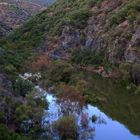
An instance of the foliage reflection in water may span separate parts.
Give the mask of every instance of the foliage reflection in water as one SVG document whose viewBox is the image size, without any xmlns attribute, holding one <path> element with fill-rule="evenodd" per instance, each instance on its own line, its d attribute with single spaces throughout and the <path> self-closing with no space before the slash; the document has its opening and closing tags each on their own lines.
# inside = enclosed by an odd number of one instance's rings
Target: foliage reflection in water
<svg viewBox="0 0 140 140">
<path fill-rule="evenodd" d="M 124 125 L 119 122 L 115 120 L 113 120 L 104 113 L 100 111 L 98 107 L 93 106 L 89 104 L 87 105 L 82 107 L 80 112 L 78 108 L 78 112 L 75 112 L 75 107 L 74 110 L 75 113 L 72 112 L 72 115 L 74 115 L 76 119 L 76 122 L 78 126 L 78 132 L 79 134 L 78 139 L 81 140 L 102 140 L 100 139 L 109 140 L 116 140 L 120 139 L 127 140 L 140 140 L 140 137 L 132 134 Z M 62 110 L 62 106 L 59 104 L 61 104 L 55 96 L 46 92 L 46 91 L 38 87 L 36 88 L 42 93 L 46 95 L 46 99 L 47 99 L 49 103 L 49 107 L 47 111 L 46 109 L 42 120 L 44 127 L 50 126 L 61 117 L 65 114 L 64 113 Z M 58 135 L 53 133 L 51 128 L 48 131 L 51 133 L 53 138 L 56 139 L 58 138 Z M 95 116 L 97 117 L 97 121 L 96 119 L 95 122 L 93 122 L 92 117 Z M 71 104 L 67 104 L 66 108 Z M 47 131 L 46 134 L 48 134 Z"/>
</svg>

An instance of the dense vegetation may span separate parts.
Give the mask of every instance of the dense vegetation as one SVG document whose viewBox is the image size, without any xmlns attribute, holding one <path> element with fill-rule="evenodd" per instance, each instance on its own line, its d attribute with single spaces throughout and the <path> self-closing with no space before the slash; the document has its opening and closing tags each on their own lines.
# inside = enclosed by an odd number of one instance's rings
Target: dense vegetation
<svg viewBox="0 0 140 140">
<path fill-rule="evenodd" d="M 59 134 L 61 139 L 63 140 L 68 139 L 77 139 L 77 132 L 78 126 L 77 126 L 75 118 L 72 116 L 65 116 L 61 118 L 58 120 L 59 121 L 53 123 L 53 129 L 57 131 L 58 131 Z"/>
<path fill-rule="evenodd" d="M 12 133 L 14 132 L 8 133 L 8 129 L 5 125 L 1 124 L 0 125 L 0 139 L 3 140 L 22 140 L 20 139 L 25 140 L 29 140 L 26 136 L 22 136 L 18 134 Z"/>
<path fill-rule="evenodd" d="M 77 49 L 73 51 L 72 58 L 72 62 L 74 62 L 78 64 L 85 65 L 89 66 L 87 65 L 93 65 L 98 66 L 102 64 L 106 64 L 105 60 L 106 61 L 105 59 L 104 61 L 104 54 L 100 53 L 101 54 L 96 55 L 93 51 L 85 49 L 81 50 L 79 49 Z"/>
<path fill-rule="evenodd" d="M 138 13 L 139 15 L 140 7 L 140 1 L 138 0 L 132 1 L 134 0 L 130 0 L 126 5 L 122 5 L 120 9 L 115 13 L 115 12 L 111 15 L 113 15 L 110 20 L 110 25 L 117 25 L 126 20 L 127 18 L 129 21 L 129 22 L 133 23 L 133 21 L 137 18 L 139 18 Z"/>
<path fill-rule="evenodd" d="M 2 123 L 1 126 L 1 139 L 5 139 L 9 140 L 14 139 L 27 139 L 14 133 L 6 132 L 7 127 L 3 124 L 13 121 L 13 124 L 17 125 L 14 127 L 20 127 L 16 131 L 24 132 L 24 126 L 22 129 L 20 126 L 24 120 L 32 120 L 31 128 L 32 132 L 35 131 L 39 131 L 41 126 L 40 125 L 40 120 L 42 116 L 43 110 L 42 110 L 46 105 L 42 99 L 38 99 L 34 100 L 34 93 L 37 91 L 34 91 L 33 85 L 30 81 L 19 78 L 17 79 L 19 71 L 24 70 L 24 62 L 28 59 L 33 59 L 35 52 L 35 50 L 47 36 L 48 40 L 55 36 L 60 34 L 64 24 L 72 24 L 74 27 L 83 28 L 86 22 L 86 20 L 90 15 L 89 7 L 92 1 L 72 1 L 68 0 L 66 1 L 60 0 L 53 5 L 47 10 L 35 17 L 30 21 L 22 27 L 14 32 L 7 38 L 1 39 L 0 48 L 2 53 L 0 55 L 0 72 L 5 73 L 12 81 L 14 97 L 16 99 L 12 99 L 9 97 L 5 98 L 6 102 L 2 105 L 8 109 L 12 112 L 12 116 L 7 116 L 10 114 L 5 114 L 5 110 L 1 110 L 0 114 Z M 21 100 L 26 100 L 26 104 L 20 100 L 18 104 L 14 101 L 13 101 L 12 105 L 9 100 L 16 100 L 19 98 L 24 98 Z M 68 72 L 67 72 L 62 76 L 61 80 L 67 82 L 68 82 L 68 78 L 66 79 Z M 67 9 L 63 8 L 67 6 Z M 9 118 L 9 120 L 6 119 Z"/>
<path fill-rule="evenodd" d="M 19 70 L 22 66 L 23 62 L 32 54 L 34 48 L 37 48 L 43 40 L 47 38 L 50 39 L 55 36 L 60 34 L 62 30 L 63 25 L 68 24 L 72 25 L 75 27 L 79 28 L 83 28 L 86 22 L 86 21 L 90 15 L 90 12 L 89 7 L 96 2 L 91 0 L 85 1 L 87 0 L 81 1 L 76 1 L 66 0 L 68 1 L 59 0 L 53 5 L 45 11 L 37 16 L 22 27 L 13 33 L 7 38 L 2 40 L 1 42 L 1 46 L 5 51 L 5 55 L 0 60 L 1 65 L 1 69 L 7 69 L 4 67 L 10 67 L 10 71 L 14 71 Z"/>
<path fill-rule="evenodd" d="M 97 5 L 103 1 L 99 0 L 98 1 L 92 0 L 81 0 L 83 1 L 78 0 L 76 1 L 70 0 L 62 1 L 64 0 L 59 0 L 56 2 L 45 11 L 35 17 L 22 27 L 18 29 L 7 38 L 1 40 L 1 43 L 0 47 L 3 48 L 4 54 L 4 56 L 0 56 L 0 67 L 1 71 L 5 72 L 9 74 L 13 75 L 18 71 L 22 69 L 23 71 L 23 67 L 25 60 L 33 58 L 35 53 L 36 48 L 37 48 L 42 45 L 42 44 L 46 39 L 50 41 L 54 39 L 54 37 L 61 35 L 62 30 L 64 25 L 69 25 L 74 27 L 75 28 L 81 29 L 85 27 L 86 25 L 87 19 L 93 14 L 89 8 L 93 7 L 96 3 Z M 113 25 L 117 25 L 120 23 L 124 21 L 128 18 L 132 20 L 133 21 L 137 18 L 139 17 L 137 13 L 139 12 L 139 0 L 133 1 L 129 0 L 126 4 L 122 4 L 118 11 L 116 12 L 110 12 L 109 17 L 109 27 Z M 107 62 L 104 52 L 100 52 L 100 54 L 96 54 L 93 52 L 81 50 L 80 53 L 76 53 L 79 51 L 75 51 L 73 55 L 73 61 L 76 61 L 76 63 L 84 64 L 89 65 L 93 64 L 98 65 L 103 64 Z M 121 53 L 122 47 L 119 52 L 115 55 L 122 55 Z M 128 37 L 130 35 L 131 37 L 131 33 L 128 33 Z M 110 29 L 114 30 L 114 26 Z"/>
<path fill-rule="evenodd" d="M 38 49 L 43 46 L 44 41 L 52 42 L 62 34 L 62 30 L 65 25 L 70 26 L 75 29 L 78 29 L 82 32 L 86 26 L 87 20 L 92 16 L 102 11 L 91 12 L 91 8 L 96 4 L 97 7 L 103 0 L 59 0 L 45 11 L 36 16 L 23 26 L 12 33 L 6 38 L 2 38 L 0 41 L 0 73 L 2 73 L 11 81 L 12 89 L 11 88 L 12 93 L 8 96 L 0 86 L 0 94 L 5 93 L 0 96 L 0 101 L 2 105 L 0 113 L 0 139 L 12 140 L 13 139 L 19 140 L 20 139 L 31 139 L 30 134 L 42 131 L 41 124 L 43 112 L 48 105 L 44 97 L 37 98 L 39 95 L 35 89 L 33 82 L 37 80 L 32 79 L 28 80 L 20 77 L 19 74 L 27 70 L 30 70 L 34 72 L 40 72 L 42 76 L 39 83 L 46 88 L 53 87 L 59 98 L 61 98 L 60 95 L 68 94 L 67 98 L 75 97 L 75 99 L 80 98 L 82 103 L 88 102 L 92 103 L 101 104 L 111 100 L 110 97 L 114 98 L 111 93 L 116 91 L 118 87 L 107 88 L 106 81 L 100 79 L 100 76 L 94 77 L 98 79 L 94 84 L 92 77 L 88 76 L 80 69 L 75 66 L 79 65 L 85 67 L 92 66 L 97 69 L 99 66 L 103 66 L 106 72 L 111 71 L 114 66 L 118 68 L 121 74 L 121 78 L 117 81 L 113 80 L 114 83 L 118 85 L 120 89 L 126 88 L 123 95 L 119 95 L 120 100 L 123 97 L 121 101 L 117 100 L 118 104 L 113 103 L 120 108 L 119 103 L 125 108 L 123 101 L 126 90 L 137 102 L 140 100 L 136 99 L 140 93 L 139 83 L 140 83 L 140 64 L 122 63 L 110 64 L 107 58 L 104 50 L 97 53 L 91 49 L 82 48 L 77 47 L 76 49 L 70 50 L 72 58 L 68 61 L 58 60 L 48 60 L 49 58 L 38 55 Z M 116 38 L 116 28 L 119 24 L 128 19 L 130 26 L 133 26 L 133 21 L 139 18 L 138 14 L 140 10 L 140 1 L 138 0 L 133 1 L 129 0 L 126 4 L 122 5 L 117 12 L 105 11 L 109 13 L 109 20 L 105 28 L 105 29 L 109 29 L 109 35 L 112 35 L 109 41 Z M 54 128 L 63 140 L 67 137 L 75 139 L 77 138 L 77 126 L 73 117 L 69 116 L 64 116 L 54 123 Z M 121 45 L 113 52 L 116 57 L 120 57 L 123 49 Z M 14 126 L 14 130 L 21 133 L 21 135 L 13 132 L 7 132 L 9 125 L 12 121 Z M 127 32 L 123 37 L 128 39 L 132 38 L 132 32 Z M 128 124 L 119 116 L 113 118 L 116 118 Z M 24 124 L 30 126 L 25 130 Z M 112 42 L 106 42 L 110 45 L 115 44 Z M 135 108 L 133 101 L 131 107 Z M 70 127 L 67 127 L 69 122 L 71 122 Z M 137 133 L 138 129 L 132 128 Z M 31 120 L 31 124 L 28 124 L 28 120 Z M 137 108 L 133 110 L 137 113 Z M 69 129 L 74 130 L 69 133 Z M 26 131 L 27 136 L 23 136 Z M 104 95 L 108 93 L 111 96 Z M 105 106 L 102 110 L 106 110 Z M 113 115 L 109 110 L 109 114 Z M 104 93 L 100 90 L 104 90 Z M 62 127 L 63 124 L 66 127 Z M 93 86 L 94 88 L 94 94 L 93 91 Z M 108 82 L 113 82 L 109 80 Z"/>
</svg>

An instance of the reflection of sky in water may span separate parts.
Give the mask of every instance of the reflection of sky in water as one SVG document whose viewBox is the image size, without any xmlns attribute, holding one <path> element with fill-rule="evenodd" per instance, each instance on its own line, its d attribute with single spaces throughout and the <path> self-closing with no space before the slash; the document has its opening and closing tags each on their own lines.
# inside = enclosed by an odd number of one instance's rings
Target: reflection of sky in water
<svg viewBox="0 0 140 140">
<path fill-rule="evenodd" d="M 132 134 L 131 133 L 125 126 L 117 121 L 113 120 L 106 115 L 105 113 L 101 112 L 98 108 L 91 105 L 87 105 L 87 106 L 83 108 L 83 112 L 86 113 L 88 113 L 90 119 L 89 122 L 89 128 L 93 128 L 95 129 L 94 136 L 94 140 L 140 140 L 140 138 L 139 137 Z M 49 103 L 49 109 L 47 115 L 44 116 L 44 118 L 45 120 L 50 122 L 51 123 L 59 118 L 59 105 L 55 102 L 56 100 L 57 99 L 50 94 L 46 94 L 46 97 Z M 98 118 L 96 122 L 97 123 L 92 123 L 92 121 L 91 119 L 93 115 L 96 115 Z M 89 139 L 87 140 L 93 140 L 93 138 Z M 77 124 L 80 124 L 80 120 L 78 121 L 79 123 Z"/>
<path fill-rule="evenodd" d="M 85 109 L 88 113 L 91 118 L 93 114 L 94 115 L 99 116 L 105 120 L 106 124 L 95 124 L 95 135 L 94 140 L 140 140 L 140 138 L 130 133 L 130 131 L 122 124 L 121 124 L 118 122 L 114 120 L 113 120 L 107 116 L 96 107 L 90 105 L 89 104 L 87 109 Z M 90 125 L 92 126 L 93 124 L 90 120 Z"/>
</svg>

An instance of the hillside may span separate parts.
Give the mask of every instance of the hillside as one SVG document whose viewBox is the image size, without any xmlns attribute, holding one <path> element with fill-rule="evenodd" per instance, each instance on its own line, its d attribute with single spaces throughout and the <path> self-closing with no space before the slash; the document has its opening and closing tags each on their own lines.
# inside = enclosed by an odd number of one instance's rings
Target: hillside
<svg viewBox="0 0 140 140">
<path fill-rule="evenodd" d="M 97 1 L 92 0 L 78 1 L 68 1 L 59 0 L 42 13 L 35 17 L 9 37 L 5 45 L 5 49 L 9 48 L 14 51 L 22 50 L 13 59 L 12 63 L 16 68 L 18 64 L 15 59 L 19 57 L 21 61 L 24 61 L 24 57 L 27 57 L 26 52 L 29 56 L 31 50 L 35 48 L 46 52 L 53 56 L 66 58 L 72 56 L 72 61 L 79 64 L 94 65 L 104 65 L 108 64 L 118 65 L 123 63 L 127 63 L 131 64 L 140 63 L 140 53 L 139 49 L 140 39 L 140 28 L 139 23 L 140 11 L 139 13 L 140 8 L 139 6 L 140 0 L 119 1 L 113 2 L 109 0 Z M 77 51 L 82 53 L 76 53 L 76 48 L 80 48 Z M 10 57 L 10 60 L 12 56 L 8 56 L 7 55 L 7 59 Z M 87 52 L 88 57 L 84 55 Z M 83 51 L 81 50 L 85 49 L 88 51 Z M 121 67 L 126 67 L 125 64 Z"/>
<path fill-rule="evenodd" d="M 0 22 L 2 22 L 7 26 L 12 29 L 14 29 L 22 25 L 30 18 L 40 12 L 45 8 L 44 6 L 35 2 L 33 3 L 34 2 L 23 0 L 25 1 L 8 0 L 1 0 L 0 3 Z M 0 31 L 4 34 L 2 35 L 7 35 L 5 34 L 9 32 L 6 30 L 5 29 L 5 28 L 1 23 L 0 27 L 1 27 Z"/>
<path fill-rule="evenodd" d="M 100 106 L 104 110 L 114 119 L 124 124 L 133 132 L 137 135 L 140 135 L 139 130 L 139 125 L 135 120 L 138 120 L 139 116 L 140 74 L 140 0 L 58 0 L 47 8 L 48 9 L 42 11 L 42 5 L 39 0 L 34 6 L 33 4 L 28 1 L 20 1 L 16 5 L 11 2 L 6 4 L 6 0 L 4 4 L 0 4 L 0 38 L 0 69 L 0 133 L 6 134 L 1 138 L 6 138 L 9 140 L 14 137 L 22 140 L 34 139 L 33 134 L 37 134 L 45 130 L 41 127 L 43 112 L 47 110 L 48 103 L 44 102 L 44 98 L 40 94 L 38 95 L 35 89 L 36 85 L 40 86 L 54 93 L 59 97 L 58 93 L 62 93 L 60 97 L 68 98 L 72 95 L 72 100 L 79 98 L 81 102 L 95 104 Z M 23 123 L 30 125 L 27 134 L 27 136 L 21 127 Z M 26 72 L 30 72 L 34 74 L 31 77 L 27 78 L 30 74 L 22 75 Z M 8 36 L 2 38 L 9 32 L 14 29 Z M 123 113 L 117 111 L 122 109 Z M 62 94 L 66 92 L 66 96 Z M 133 122 L 131 118 L 135 118 Z M 60 118 L 60 122 L 64 120 Z M 107 107 L 111 108 L 110 111 Z M 28 121 L 31 120 L 32 124 Z M 32 6 L 34 8 L 28 8 Z M 31 16 L 32 18 L 28 20 Z"/>
</svg>

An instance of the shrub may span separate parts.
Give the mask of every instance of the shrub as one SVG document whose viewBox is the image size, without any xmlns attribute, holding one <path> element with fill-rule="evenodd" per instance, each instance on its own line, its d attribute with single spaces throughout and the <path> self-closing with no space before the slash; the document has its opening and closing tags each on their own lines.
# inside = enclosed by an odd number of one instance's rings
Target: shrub
<svg viewBox="0 0 140 140">
<path fill-rule="evenodd" d="M 90 13 L 87 9 L 79 9 L 81 10 L 78 9 L 74 11 L 72 11 L 69 15 L 69 19 L 70 23 L 69 24 L 74 26 L 78 28 L 83 28 L 88 18 L 91 14 Z"/>
<path fill-rule="evenodd" d="M 28 94 L 34 90 L 34 86 L 33 83 L 28 80 L 25 80 L 21 78 L 18 78 L 15 83 L 14 86 L 14 88 L 15 94 L 20 95 L 24 97 Z"/>
<path fill-rule="evenodd" d="M 135 21 L 133 20 L 137 18 L 136 17 L 140 10 L 140 0 L 134 0 L 136 1 L 130 0 L 124 5 L 123 6 L 120 10 L 115 13 L 114 12 L 110 20 L 110 25 L 115 25 L 119 24 L 125 20 L 128 19 L 131 23 L 131 21 Z"/>
<path fill-rule="evenodd" d="M 136 91 L 137 87 L 135 84 L 131 83 L 125 88 L 131 93 L 134 93 Z"/>
<path fill-rule="evenodd" d="M 35 71 L 41 71 L 45 69 L 51 65 L 51 63 L 50 59 L 47 55 L 43 54 L 45 55 L 40 55 L 35 62 L 33 62 L 32 66 L 32 70 Z"/>
<path fill-rule="evenodd" d="M 122 74 L 122 80 L 127 81 L 127 82 L 130 81 L 131 77 L 130 76 L 131 68 L 132 68 L 131 64 L 127 63 L 121 63 L 119 66 L 119 68 Z"/>
<path fill-rule="evenodd" d="M 69 83 L 71 79 L 71 75 L 73 74 L 74 70 L 74 69 L 71 64 L 68 63 L 63 61 L 55 61 L 52 65 L 52 67 L 45 71 L 47 72 L 44 73 L 44 77 L 46 77 L 49 81 L 51 85 L 54 84 L 61 82 L 68 83 Z"/>
<path fill-rule="evenodd" d="M 72 58 L 71 61 L 77 63 L 77 64 L 86 65 L 99 65 L 103 63 L 104 61 L 104 56 L 101 52 L 101 54 L 95 54 L 95 52 L 90 51 L 92 50 L 81 49 L 77 48 L 79 49 L 75 49 L 72 54 Z"/>
<path fill-rule="evenodd" d="M 13 132 L 9 132 L 7 127 L 3 124 L 0 124 L 0 140 L 28 140 L 30 139 L 25 136 L 23 136 L 19 134 Z"/>
<path fill-rule="evenodd" d="M 7 73 L 10 74 L 14 74 L 16 72 L 16 68 L 11 64 L 8 65 L 4 67 L 6 68 L 4 68 Z"/>
<path fill-rule="evenodd" d="M 136 95 L 140 95 L 140 87 L 139 85 L 135 91 L 135 93 Z"/>
<path fill-rule="evenodd" d="M 16 108 L 15 113 L 15 115 L 16 121 L 21 122 L 25 120 L 29 119 L 29 118 L 26 112 L 27 110 L 26 106 L 20 105 L 20 106 Z"/>
<path fill-rule="evenodd" d="M 53 123 L 53 129 L 58 132 L 59 135 L 62 140 L 70 139 L 70 138 L 74 140 L 75 140 L 77 139 L 78 129 L 75 118 L 72 116 L 64 116 L 62 117 L 57 121 Z"/>
<path fill-rule="evenodd" d="M 44 108 L 47 108 L 48 104 L 45 99 L 44 97 L 44 101 L 41 97 L 38 96 L 40 95 L 33 93 L 35 94 L 31 94 L 27 96 L 26 97 L 26 104 L 21 105 L 17 106 L 15 113 L 15 117 L 16 123 L 20 125 L 21 126 L 22 123 L 22 127 L 21 128 L 20 126 L 20 131 L 25 132 L 30 132 L 31 129 L 34 129 L 36 131 L 41 131 L 42 129 L 41 125 L 43 113 L 44 112 Z"/>
</svg>

